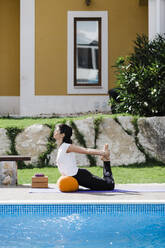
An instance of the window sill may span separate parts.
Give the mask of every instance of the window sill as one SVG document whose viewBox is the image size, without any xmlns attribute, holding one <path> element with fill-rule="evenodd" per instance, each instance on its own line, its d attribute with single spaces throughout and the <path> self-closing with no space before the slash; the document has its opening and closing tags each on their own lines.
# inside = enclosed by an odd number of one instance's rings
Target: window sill
<svg viewBox="0 0 165 248">
<path fill-rule="evenodd" d="M 102 86 L 98 86 L 94 85 L 96 86 L 74 86 L 74 89 L 103 89 L 103 87 Z"/>
<path fill-rule="evenodd" d="M 68 94 L 91 94 L 89 95 L 96 94 L 108 94 L 108 89 L 104 87 L 100 86 L 92 86 L 94 87 L 88 86 L 76 86 L 69 88 L 68 86 Z"/>
</svg>

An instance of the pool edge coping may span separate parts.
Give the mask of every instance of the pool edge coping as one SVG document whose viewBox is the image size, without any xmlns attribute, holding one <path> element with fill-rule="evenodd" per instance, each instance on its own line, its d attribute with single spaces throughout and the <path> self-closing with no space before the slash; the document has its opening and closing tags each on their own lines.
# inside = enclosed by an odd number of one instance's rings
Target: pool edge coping
<svg viewBox="0 0 165 248">
<path fill-rule="evenodd" d="M 16 205 L 20 205 L 24 204 L 31 205 L 31 204 L 36 205 L 40 204 L 44 205 L 48 204 L 49 205 L 57 204 L 55 205 L 65 204 L 69 205 L 74 204 L 90 204 L 88 205 L 93 204 L 165 204 L 165 200 L 125 200 L 127 201 L 117 200 L 112 201 L 106 200 L 74 200 L 70 201 L 62 200 L 38 200 L 34 201 L 26 200 L 10 200 L 6 201 L 0 201 L 0 205 L 12 205 L 10 204 Z"/>
</svg>

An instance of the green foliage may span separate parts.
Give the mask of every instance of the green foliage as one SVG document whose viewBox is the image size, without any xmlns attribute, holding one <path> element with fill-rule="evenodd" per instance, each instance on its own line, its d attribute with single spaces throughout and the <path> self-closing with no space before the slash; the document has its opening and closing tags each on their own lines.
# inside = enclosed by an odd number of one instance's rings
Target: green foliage
<svg viewBox="0 0 165 248">
<path fill-rule="evenodd" d="M 145 155 L 146 159 L 146 161 L 149 161 L 150 160 L 148 154 L 147 154 L 142 146 L 139 141 L 138 136 L 139 131 L 138 124 L 138 118 L 136 117 L 134 117 L 132 121 L 133 126 L 134 124 L 135 132 L 135 143 L 138 149 Z"/>
<path fill-rule="evenodd" d="M 6 128 L 7 132 L 7 136 L 9 137 L 10 143 L 10 153 L 9 151 L 8 155 L 18 155 L 18 153 L 15 146 L 15 140 L 18 134 L 24 130 L 16 127 L 8 127 Z M 26 168 L 26 166 L 24 162 L 22 161 L 18 161 L 17 164 L 19 169 Z"/>
<path fill-rule="evenodd" d="M 133 115 L 148 116 L 161 116 L 165 115 L 165 50 L 165 38 L 159 35 L 155 37 L 155 39 L 149 42 L 148 39 L 145 35 L 137 35 L 137 39 L 134 43 L 134 52 L 127 57 L 120 57 L 116 62 L 115 69 L 116 67 L 117 85 L 119 94 L 118 99 L 120 99 L 120 103 L 116 103 L 112 98 L 111 103 L 115 109 L 115 113 L 129 113 Z"/>
<path fill-rule="evenodd" d="M 17 135 L 21 132 L 22 132 L 22 129 L 15 127 L 10 127 L 6 128 L 7 132 L 7 136 L 8 136 L 11 142 L 10 146 L 10 150 L 9 155 L 18 155 L 18 154 L 15 147 L 15 140 Z"/>
<path fill-rule="evenodd" d="M 103 118 L 102 117 L 98 117 L 94 119 L 94 124 L 95 136 L 94 145 L 95 143 L 94 148 L 96 149 L 97 148 L 96 143 L 97 140 L 100 133 L 99 129 L 100 123 L 101 123 Z"/>
<path fill-rule="evenodd" d="M 55 148 L 56 150 L 56 145 L 55 141 L 53 137 L 54 129 L 54 125 L 50 126 L 51 125 L 48 125 L 51 129 L 50 135 L 48 139 L 48 142 L 46 146 L 47 147 L 46 151 L 41 154 L 40 155 L 38 161 L 37 167 L 40 168 L 45 167 L 49 164 L 50 158 L 50 154 Z"/>
<path fill-rule="evenodd" d="M 164 163 L 163 163 L 151 156 L 151 154 L 146 153 L 145 149 L 143 147 L 140 143 L 138 137 L 139 130 L 138 123 L 138 118 L 134 116 L 133 120 L 132 121 L 133 126 L 134 124 L 135 132 L 135 142 L 137 147 L 144 155 L 146 159 L 146 164 L 155 164 L 164 165 Z"/>
</svg>

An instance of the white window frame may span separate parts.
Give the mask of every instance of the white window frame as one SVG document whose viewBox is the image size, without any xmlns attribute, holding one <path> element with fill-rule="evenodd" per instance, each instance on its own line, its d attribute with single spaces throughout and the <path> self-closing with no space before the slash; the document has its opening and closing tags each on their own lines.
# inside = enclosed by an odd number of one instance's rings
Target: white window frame
<svg viewBox="0 0 165 248">
<path fill-rule="evenodd" d="M 67 34 L 68 42 L 68 50 L 67 67 L 68 71 L 67 76 L 67 93 L 70 94 L 108 94 L 108 12 L 106 11 L 68 11 L 68 36 Z M 101 36 L 101 52 L 102 50 L 101 59 L 101 76 L 102 80 L 101 82 L 101 86 L 74 86 L 74 18 L 76 17 L 88 17 L 86 18 L 95 17 L 101 17 L 102 21 Z"/>
</svg>

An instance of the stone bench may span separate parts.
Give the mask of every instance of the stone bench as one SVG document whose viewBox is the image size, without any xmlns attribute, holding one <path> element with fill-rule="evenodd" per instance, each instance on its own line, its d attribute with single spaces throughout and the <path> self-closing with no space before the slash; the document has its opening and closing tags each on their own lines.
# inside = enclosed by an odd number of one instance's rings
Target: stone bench
<svg viewBox="0 0 165 248">
<path fill-rule="evenodd" d="M 27 161 L 31 160 L 31 157 L 27 156 L 13 155 L 7 155 L 3 156 L 0 156 L 0 184 L 5 185 L 16 185 L 18 184 L 17 173 L 17 162 L 20 161 Z"/>
</svg>

